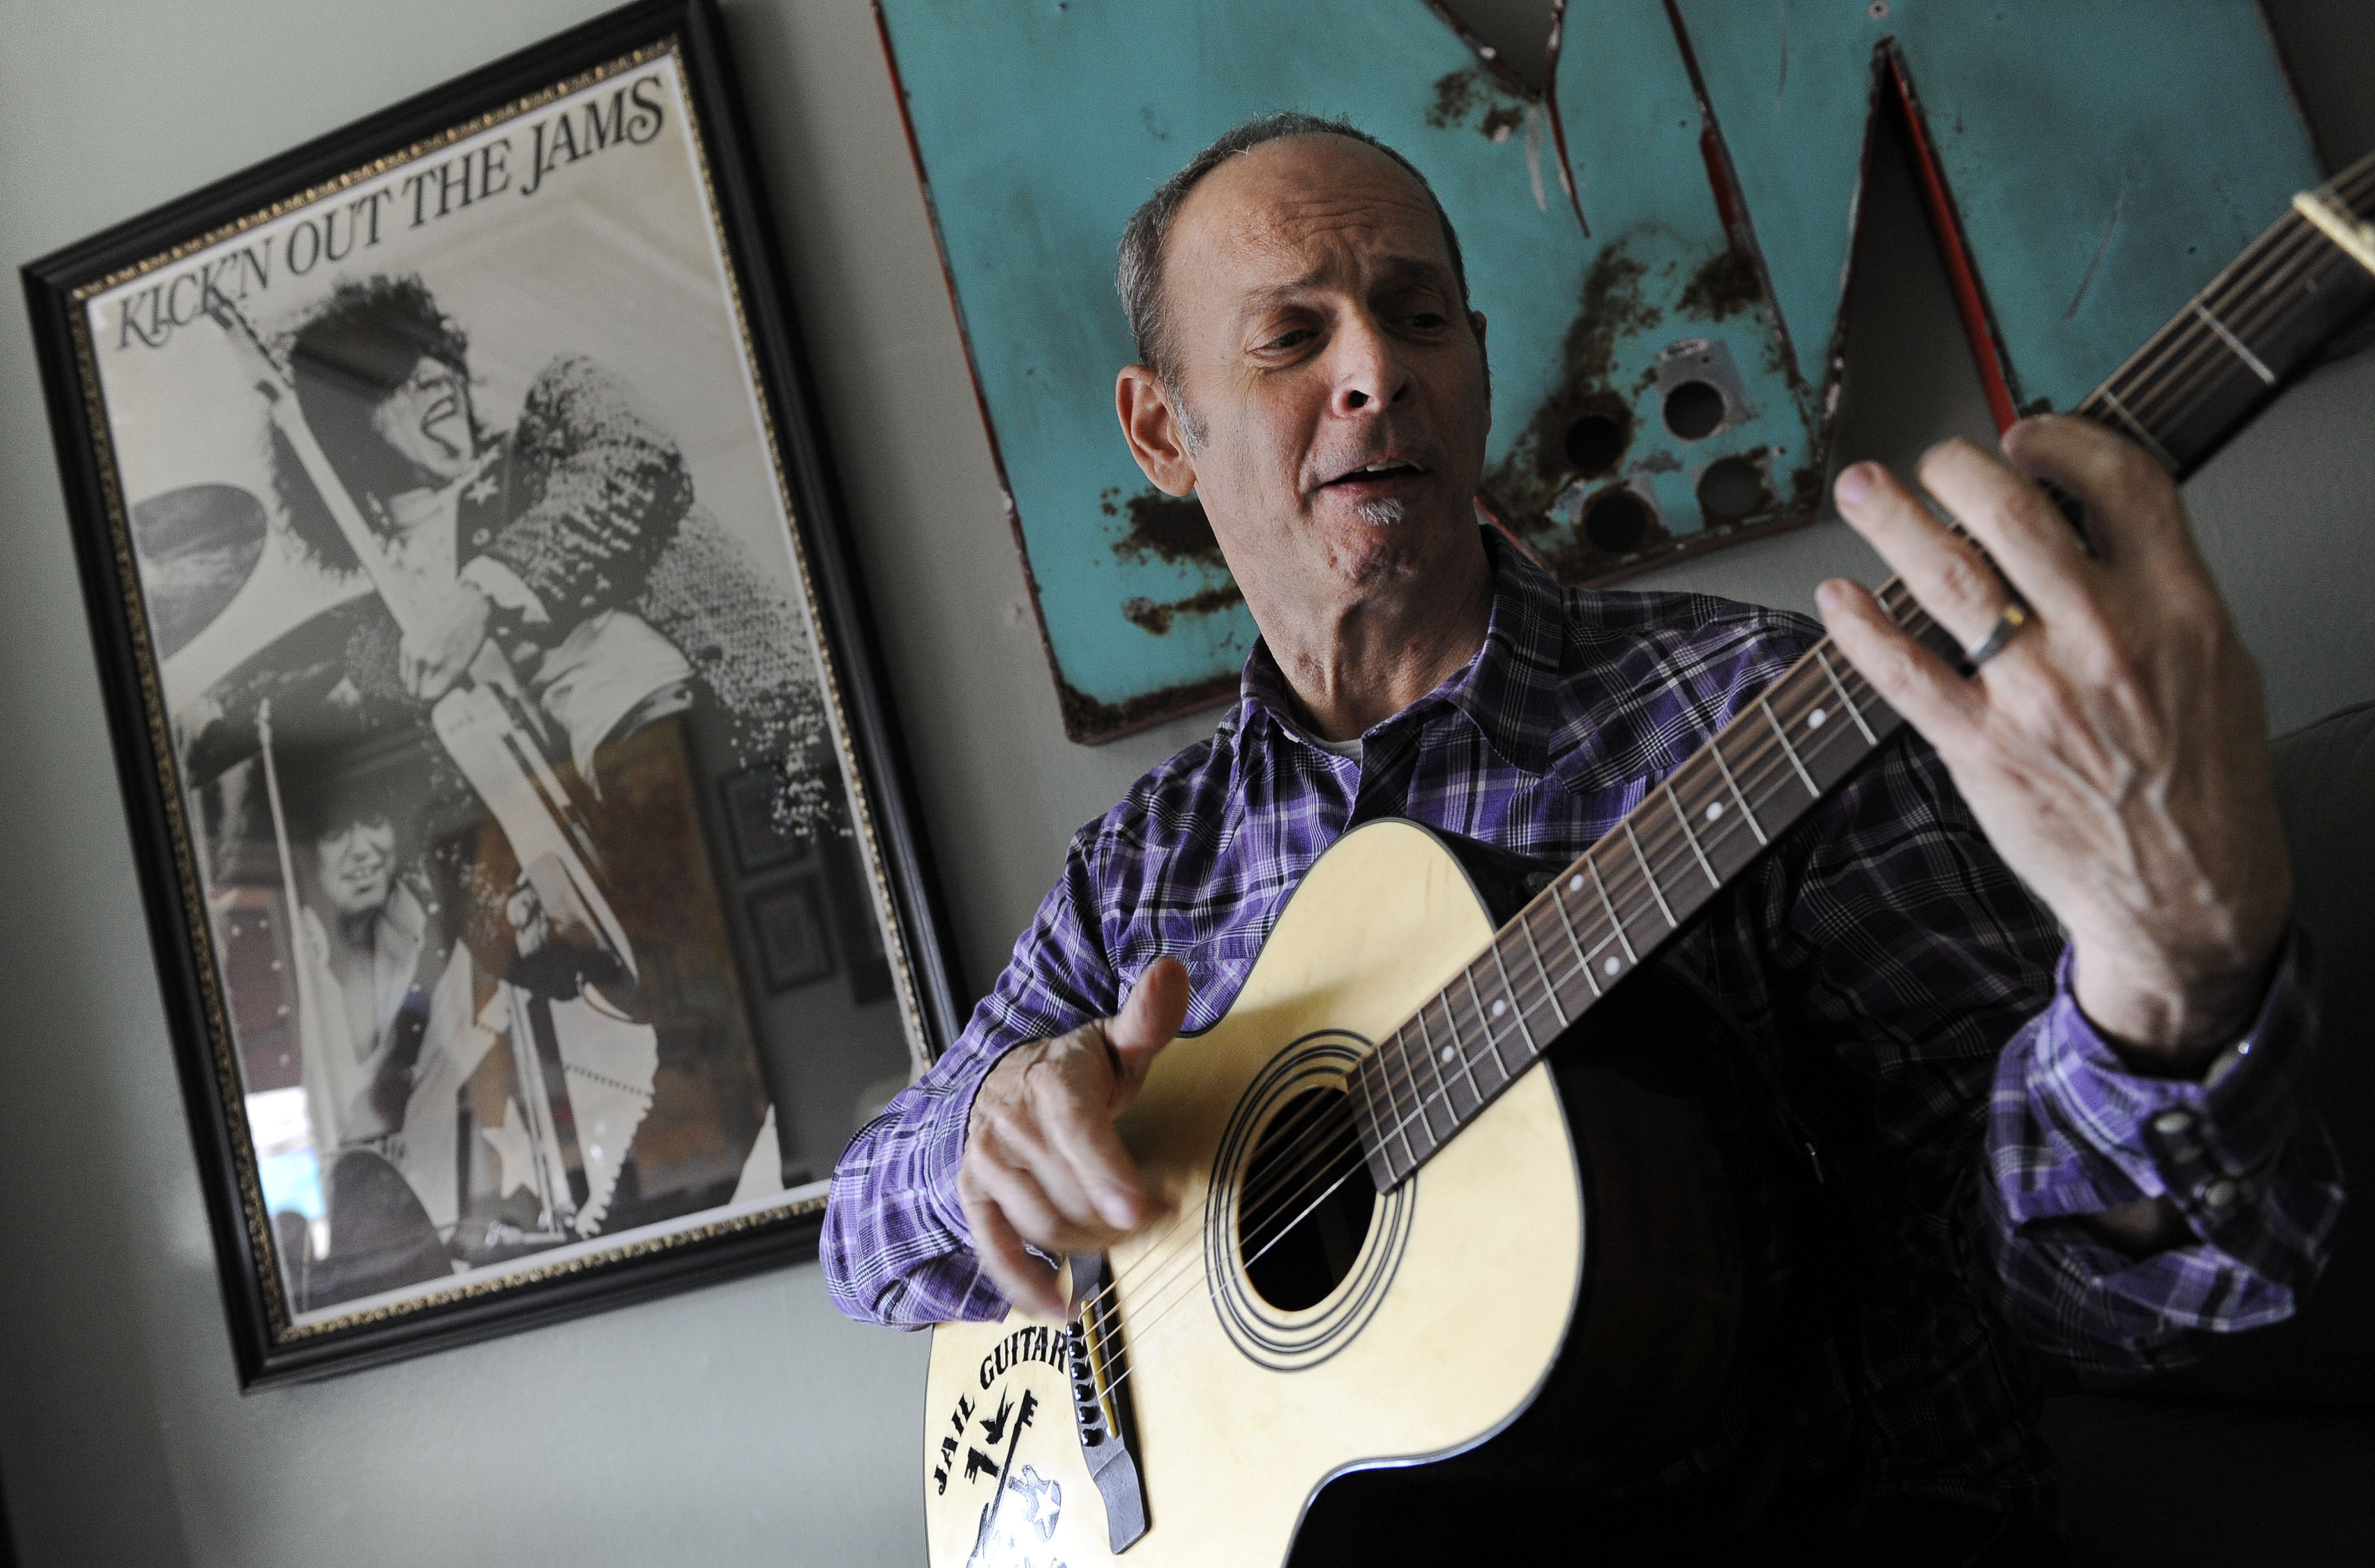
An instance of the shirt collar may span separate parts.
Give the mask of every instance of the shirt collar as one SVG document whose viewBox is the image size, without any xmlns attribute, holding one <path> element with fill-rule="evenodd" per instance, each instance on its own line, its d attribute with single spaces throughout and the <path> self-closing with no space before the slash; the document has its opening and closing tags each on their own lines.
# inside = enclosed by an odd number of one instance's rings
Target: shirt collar
<svg viewBox="0 0 2375 1568">
<path fill-rule="evenodd" d="M 1494 581 L 1491 616 L 1484 642 L 1475 656 L 1427 695 L 1367 732 L 1370 736 L 1445 704 L 1466 715 L 1507 764 L 1535 774 L 1548 771 L 1551 702 L 1559 677 L 1565 614 L 1564 595 L 1555 579 L 1490 526 L 1481 530 Z M 1298 718 L 1291 688 L 1263 639 L 1258 640 L 1242 670 L 1239 726 L 1252 725 L 1262 714 L 1298 742 L 1309 739 Z"/>
</svg>

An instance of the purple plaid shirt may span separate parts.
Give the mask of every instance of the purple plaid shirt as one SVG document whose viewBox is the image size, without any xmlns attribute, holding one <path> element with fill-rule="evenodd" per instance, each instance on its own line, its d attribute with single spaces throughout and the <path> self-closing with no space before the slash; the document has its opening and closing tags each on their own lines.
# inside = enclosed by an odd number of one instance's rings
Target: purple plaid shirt
<svg viewBox="0 0 2375 1568">
<path fill-rule="evenodd" d="M 2091 1369 L 2134 1371 L 2182 1363 L 2201 1334 L 2281 1320 L 2316 1274 L 2343 1198 L 2337 1159 L 2296 1091 L 2312 1041 L 2305 942 L 2292 938 L 2253 1030 L 2198 1082 L 2142 1078 L 2126 1071 L 2071 1000 L 2056 926 L 1993 854 L 1931 749 L 1908 735 L 1892 743 L 1717 900 L 1670 955 L 1734 1020 L 1793 1107 L 1805 1106 L 1861 1249 L 1849 1332 L 1822 1350 L 1792 1408 L 1800 1448 L 1837 1453 L 1860 1407 L 1879 1489 L 2031 1513 L 2050 1507 L 2046 1464 L 2023 1413 L 2037 1386 L 2017 1340 Z M 1476 658 L 1429 695 L 1368 732 L 1358 761 L 1310 744 L 1265 645 L 1247 660 L 1240 701 L 1213 734 L 1151 772 L 1071 843 L 1062 875 L 956 1045 L 853 1140 L 836 1169 L 821 1251 L 832 1297 L 849 1316 L 902 1325 L 998 1315 L 1006 1305 L 973 1258 L 954 1181 L 975 1092 L 1004 1050 L 1111 1014 L 1154 957 L 1180 958 L 1194 981 L 1189 1030 L 1225 1013 L 1293 887 L 1354 818 L 1387 810 L 1535 857 L 1577 857 L 1813 643 L 1819 631 L 1802 618 L 1696 595 L 1566 590 L 1486 531 L 1496 575 L 1490 631 Z M 2093 1239 L 2073 1218 L 2166 1193 L 2194 1232 L 2190 1244 L 2135 1261 Z M 1707 1474 L 1746 1438 L 1751 1418 L 1734 1398 L 1679 1469 Z M 1787 1259 L 1751 1252 L 1751 1304 L 1779 1291 Z"/>
</svg>

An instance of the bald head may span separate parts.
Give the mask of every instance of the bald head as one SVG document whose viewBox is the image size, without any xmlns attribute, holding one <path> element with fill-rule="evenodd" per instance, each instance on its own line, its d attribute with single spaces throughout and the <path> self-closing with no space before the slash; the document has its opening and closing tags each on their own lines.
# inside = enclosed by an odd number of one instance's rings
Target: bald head
<svg viewBox="0 0 2375 1568">
<path fill-rule="evenodd" d="M 1463 309 L 1469 303 L 1463 260 L 1457 235 L 1424 175 L 1396 150 L 1345 121 L 1329 121 L 1306 113 L 1285 112 L 1251 119 L 1223 133 L 1161 186 L 1134 214 L 1125 228 L 1118 261 L 1117 286 L 1140 360 L 1164 373 L 1171 373 L 1171 346 L 1168 340 L 1164 272 L 1173 227 L 1187 200 L 1216 170 L 1257 149 L 1285 139 L 1319 136 L 1338 138 L 1369 148 L 1399 168 L 1423 195 L 1440 229 Z"/>
</svg>

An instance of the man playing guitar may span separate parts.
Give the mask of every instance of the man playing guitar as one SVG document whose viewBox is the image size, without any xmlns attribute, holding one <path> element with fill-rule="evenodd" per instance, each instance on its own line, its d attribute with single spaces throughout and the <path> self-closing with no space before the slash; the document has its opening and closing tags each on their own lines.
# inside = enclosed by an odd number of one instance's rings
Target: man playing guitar
<svg viewBox="0 0 2375 1568">
<path fill-rule="evenodd" d="M 1671 962 L 1729 1012 L 1813 1156 L 1855 1261 L 1784 1386 L 1743 1371 L 1687 1450 L 1623 1499 L 1551 1498 L 1599 1561 L 1735 1562 L 1823 1540 L 1834 1560 L 1975 1564 L 2057 1559 L 2050 1460 L 2032 1427 L 2043 1365 L 2128 1373 L 2183 1363 L 2204 1336 L 2282 1319 L 2316 1275 L 2343 1194 L 2335 1158 L 2295 1090 L 2311 1044 L 2306 942 L 2290 927 L 2291 877 L 2273 796 L 2259 679 L 2192 543 L 2175 485 L 2142 449 L 2074 418 L 2014 426 L 1998 458 L 1959 441 L 1932 450 L 1917 477 L 1989 555 L 1939 525 L 1914 489 L 1870 463 L 1837 476 L 1837 504 L 1967 653 L 1968 674 L 1914 641 L 1860 586 L 1832 581 L 1818 597 L 1836 643 L 1920 737 L 1885 749 L 1679 937 Z M 829 1287 L 850 1315 L 902 1325 L 1065 1309 L 1048 1258 L 1105 1249 L 1160 1218 L 1113 1126 L 1160 1050 L 1223 1014 L 1297 878 L 1352 824 L 1393 814 L 1539 858 L 1577 856 L 1816 640 L 1802 619 L 1687 595 L 1564 590 L 1474 515 L 1489 419 L 1484 317 L 1470 309 L 1456 236 L 1420 174 L 1349 127 L 1281 114 L 1231 131 L 1155 194 L 1125 235 L 1120 281 L 1141 360 L 1119 371 L 1116 407 L 1135 457 L 1158 489 L 1199 497 L 1263 634 L 1220 730 L 1156 769 L 1074 841 L 1061 878 L 958 1044 L 856 1139 L 838 1168 L 822 1244 Z M 1457 1562 L 1481 1548 L 1462 1493 L 1416 1480 L 1406 1506 L 1303 1543 L 1294 1561 Z M 2086 503 L 2084 545 L 2031 477 Z M 1751 1258 L 1777 1302 L 1789 1256 Z"/>
</svg>

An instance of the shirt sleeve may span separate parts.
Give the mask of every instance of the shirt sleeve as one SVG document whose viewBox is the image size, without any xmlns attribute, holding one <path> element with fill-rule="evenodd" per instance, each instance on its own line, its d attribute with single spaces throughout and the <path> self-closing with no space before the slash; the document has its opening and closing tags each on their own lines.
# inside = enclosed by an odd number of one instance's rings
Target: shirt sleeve
<svg viewBox="0 0 2375 1568">
<path fill-rule="evenodd" d="M 997 1060 L 1017 1044 L 1062 1033 L 1115 1011 L 1119 987 L 1097 925 L 1097 825 L 1074 838 L 1061 878 L 1043 902 L 991 993 L 979 1003 L 957 1043 L 852 1140 L 834 1172 L 819 1249 L 829 1293 L 841 1312 L 857 1320 L 912 1326 L 944 1321 L 996 1318 L 1008 1305 L 974 1257 L 970 1232 L 955 1188 L 974 1098 Z"/>
<path fill-rule="evenodd" d="M 1996 855 L 1933 750 L 1908 734 L 1783 841 L 1757 888 L 1759 937 L 1772 968 L 1763 996 L 1790 1036 L 1824 1044 L 1823 1059 L 1845 1067 L 1870 1148 L 1851 1150 L 1862 1227 L 1887 1253 L 1908 1321 L 1920 1312 L 1958 1320 L 1933 1331 L 1976 1348 L 1984 1316 L 2007 1326 L 2028 1347 L 2086 1371 L 2130 1375 L 2189 1363 L 2204 1336 L 2282 1320 L 2318 1273 L 2343 1198 L 2338 1161 L 2298 1088 L 2314 1039 L 2306 937 L 2291 936 L 2252 1032 L 2198 1082 L 2147 1078 L 2129 1071 L 2072 1000 L 2065 940 L 2050 916 Z M 2178 1203 L 2193 1240 L 2134 1260 L 2097 1239 L 2078 1218 L 2165 1193 Z M 1895 1351 L 1875 1344 L 1866 1353 L 1885 1363 Z"/>
<path fill-rule="evenodd" d="M 2184 1363 L 2198 1333 L 2247 1329 L 2286 1319 L 2318 1273 L 2344 1198 L 2338 1158 L 2320 1124 L 2302 1111 L 2300 1087 L 2315 1038 L 2309 942 L 2298 930 L 2288 937 L 2263 1007 L 2249 1032 L 2195 1081 L 2141 1077 L 2128 1071 L 2073 1000 L 2066 952 L 2051 1005 L 2014 1037 L 1994 1074 L 1981 1200 L 1986 1241 L 2007 1316 L 2026 1336 L 2098 1370 L 2140 1373 Z M 2077 1218 L 2164 1196 L 2175 1204 L 2192 1239 L 2137 1259 L 2097 1240 Z"/>
</svg>

